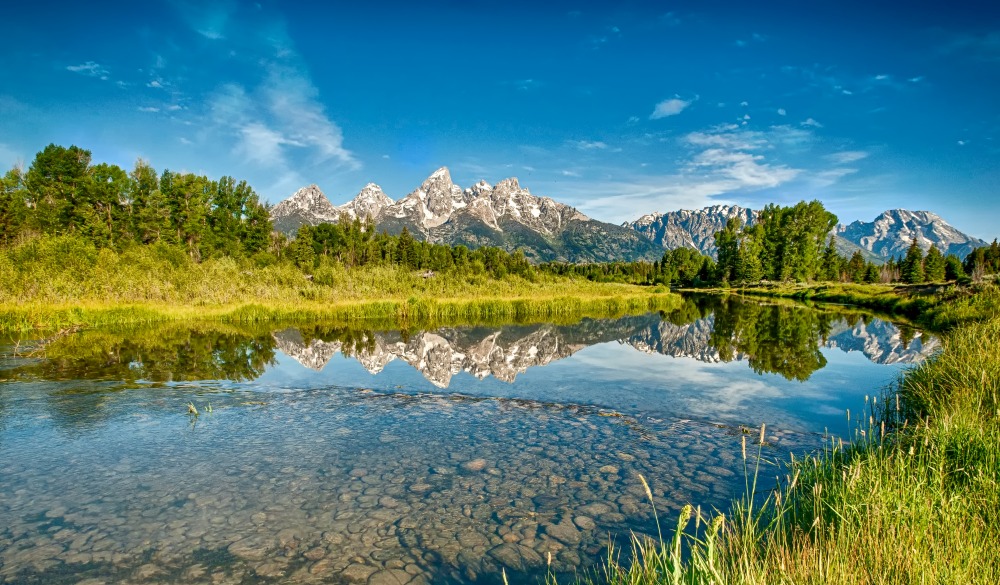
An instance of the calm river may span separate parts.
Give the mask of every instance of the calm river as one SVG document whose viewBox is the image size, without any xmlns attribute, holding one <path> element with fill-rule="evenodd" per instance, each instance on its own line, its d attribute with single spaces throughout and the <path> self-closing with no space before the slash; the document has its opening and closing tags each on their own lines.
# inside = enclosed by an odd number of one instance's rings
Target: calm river
<svg viewBox="0 0 1000 585">
<path fill-rule="evenodd" d="M 851 436 L 845 410 L 859 411 L 867 395 L 879 395 L 907 367 L 934 353 L 940 345 L 934 337 L 858 312 L 843 312 L 693 297 L 679 311 L 565 325 L 545 324 L 401 331 L 351 330 L 320 325 L 247 328 L 221 324 L 172 324 L 143 329 L 81 331 L 48 341 L 0 339 L 0 583 L 348 583 L 397 584 L 499 582 L 502 566 L 511 582 L 533 582 L 547 570 L 569 572 L 599 565 L 610 540 L 627 547 L 631 532 L 655 534 L 652 511 L 638 476 L 646 477 L 665 523 L 686 503 L 723 509 L 744 491 L 741 434 L 767 422 L 766 458 L 779 461 L 820 448 L 828 435 Z M 770 466 L 763 471 L 770 486 L 781 468 Z"/>
</svg>

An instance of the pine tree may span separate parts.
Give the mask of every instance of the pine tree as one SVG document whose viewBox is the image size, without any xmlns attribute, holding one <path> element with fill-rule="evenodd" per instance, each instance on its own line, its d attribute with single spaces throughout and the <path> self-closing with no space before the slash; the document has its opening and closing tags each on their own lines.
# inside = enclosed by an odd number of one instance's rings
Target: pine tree
<svg viewBox="0 0 1000 585">
<path fill-rule="evenodd" d="M 954 254 L 948 254 L 945 259 L 945 279 L 949 281 L 955 281 L 964 278 L 966 275 L 960 259 Z"/>
<path fill-rule="evenodd" d="M 945 280 L 945 275 L 946 269 L 944 257 L 936 246 L 932 245 L 924 261 L 924 266 L 925 280 L 929 282 L 940 282 Z"/>
<path fill-rule="evenodd" d="M 25 179 L 30 226 L 45 234 L 58 234 L 76 231 L 82 222 L 79 212 L 83 210 L 83 205 L 78 205 L 80 197 L 90 180 L 89 169 L 91 158 L 91 152 L 75 146 L 67 148 L 50 144 L 37 154 L 26 174 Z"/>
<path fill-rule="evenodd" d="M 864 282 L 867 268 L 865 259 L 860 251 L 856 250 L 852 255 L 847 265 L 846 271 L 851 282 L 858 283 Z"/>
<path fill-rule="evenodd" d="M 842 260 L 836 249 L 834 236 L 831 236 L 821 258 L 821 266 L 818 278 L 827 281 L 834 281 L 839 280 L 841 270 Z"/>
<path fill-rule="evenodd" d="M 395 262 L 405 267 L 415 267 L 416 262 L 414 241 L 408 229 L 404 226 L 401 232 L 397 238 L 396 247 Z"/>
<path fill-rule="evenodd" d="M 14 242 L 24 227 L 28 210 L 25 203 L 26 194 L 23 169 L 15 166 L 0 179 L 0 245 L 8 245 Z"/>
<path fill-rule="evenodd" d="M 924 282 L 923 253 L 918 244 L 916 237 L 914 237 L 904 259 L 901 264 L 901 278 L 904 283 L 914 284 Z"/>
<path fill-rule="evenodd" d="M 307 271 L 311 271 L 315 265 L 316 255 L 314 247 L 313 232 L 312 226 L 304 225 L 298 229 L 295 239 L 290 242 L 286 250 L 289 258 L 300 268 Z"/>
<path fill-rule="evenodd" d="M 718 253 L 717 272 L 719 280 L 724 283 L 728 283 L 734 280 L 736 276 L 736 268 L 738 260 L 740 220 L 730 217 L 724 229 L 716 233 L 714 237 Z"/>
</svg>

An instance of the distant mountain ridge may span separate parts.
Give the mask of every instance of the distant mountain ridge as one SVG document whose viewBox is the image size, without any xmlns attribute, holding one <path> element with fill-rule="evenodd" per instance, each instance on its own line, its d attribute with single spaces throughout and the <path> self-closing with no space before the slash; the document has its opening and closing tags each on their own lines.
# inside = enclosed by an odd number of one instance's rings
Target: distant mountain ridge
<svg viewBox="0 0 1000 585">
<path fill-rule="evenodd" d="M 465 190 L 454 184 L 447 168 L 442 167 L 429 176 L 418 188 L 395 202 L 374 183 L 367 184 L 356 197 L 342 206 L 333 206 L 316 185 L 304 187 L 272 209 L 271 218 L 277 230 L 292 234 L 300 225 L 336 222 L 343 215 L 349 218 L 372 218 L 380 230 L 398 234 L 404 227 L 416 237 L 433 242 L 473 247 L 494 246 L 510 251 L 522 249 L 530 260 L 584 262 L 619 260 L 658 259 L 664 252 L 663 248 L 629 228 L 593 220 L 572 207 L 549 198 L 534 195 L 515 178 L 504 179 L 495 185 L 482 181 Z"/>
<path fill-rule="evenodd" d="M 532 193 L 515 178 L 507 178 L 493 185 L 483 180 L 465 189 L 454 184 L 448 169 L 442 166 L 406 196 L 394 201 L 375 183 L 366 184 L 351 201 L 335 207 L 316 185 L 305 186 L 270 210 L 275 229 L 291 235 L 302 225 L 338 222 L 340 218 L 373 218 L 378 228 L 394 234 L 406 229 L 418 238 L 437 243 L 475 247 L 494 246 L 510 251 L 522 250 L 531 261 L 601 262 L 620 260 L 658 260 L 665 251 L 681 247 L 693 248 L 708 256 L 716 256 L 714 236 L 733 217 L 745 224 L 754 222 L 760 212 L 735 205 L 717 205 L 697 210 L 684 210 L 647 214 L 620 226 L 591 219 L 573 207 Z M 963 233 L 932 212 L 896 209 L 883 212 L 872 222 L 856 221 L 848 225 L 837 225 L 832 232 L 838 252 L 846 258 L 859 250 L 867 260 L 880 263 L 891 257 L 904 255 L 914 236 L 925 253 L 933 244 L 943 252 L 963 257 L 986 242 Z"/>
<path fill-rule="evenodd" d="M 975 248 L 986 245 L 986 242 L 963 233 L 932 212 L 896 209 L 885 211 L 870 223 L 856 221 L 847 226 L 837 225 L 831 233 L 835 238 L 835 246 L 841 255 L 849 257 L 858 249 L 869 260 L 881 263 L 891 257 L 904 255 L 914 236 L 925 253 L 935 244 L 944 254 L 953 253 L 963 258 Z M 635 230 L 656 243 L 669 249 L 685 246 L 697 249 L 703 253 L 715 257 L 717 253 L 713 234 L 725 227 L 728 220 L 735 217 L 745 225 L 756 220 L 760 212 L 737 206 L 718 205 L 696 210 L 686 210 L 647 214 L 634 221 L 621 224 Z"/>
</svg>

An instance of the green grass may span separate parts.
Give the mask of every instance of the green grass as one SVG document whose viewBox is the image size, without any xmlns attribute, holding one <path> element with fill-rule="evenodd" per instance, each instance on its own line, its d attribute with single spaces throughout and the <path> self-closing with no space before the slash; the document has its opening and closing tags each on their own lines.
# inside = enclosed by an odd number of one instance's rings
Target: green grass
<svg viewBox="0 0 1000 585">
<path fill-rule="evenodd" d="M 74 326 L 124 326 L 172 320 L 211 319 L 236 322 L 325 320 L 336 322 L 359 321 L 393 324 L 444 324 L 565 320 L 676 308 L 680 298 L 664 291 L 619 284 L 602 284 L 544 274 L 493 278 L 486 273 L 440 274 L 425 279 L 419 272 L 392 266 L 374 266 L 349 270 L 334 264 L 321 264 L 309 276 L 289 263 L 260 263 L 226 257 L 195 263 L 174 248 L 159 245 L 129 248 L 122 252 L 96 248 L 73 237 L 29 239 L 14 247 L 0 250 L 0 332 L 59 329 Z"/>
<path fill-rule="evenodd" d="M 808 303 L 843 304 L 869 309 L 886 315 L 907 318 L 937 331 L 944 330 L 1000 312 L 1000 289 L 990 284 L 963 286 L 952 284 L 906 285 L 820 283 L 816 284 L 774 284 L 735 288 L 699 289 L 690 292 L 714 294 L 733 294 L 771 298 L 782 298 Z"/>
<path fill-rule="evenodd" d="M 611 561 L 592 581 L 622 584 L 685 583 L 780 584 L 871 583 L 1000 583 L 1000 358 L 997 354 L 1000 326 L 997 291 L 988 289 L 968 298 L 939 303 L 934 317 L 955 327 L 945 338 L 945 351 L 903 375 L 893 394 L 865 402 L 852 443 L 831 442 L 822 453 L 793 462 L 783 483 L 763 500 L 755 496 L 756 470 L 749 470 L 747 494 L 733 506 L 727 516 L 695 517 L 697 528 L 689 528 L 690 507 L 681 516 L 675 530 L 656 539 L 636 538 L 628 561 Z M 681 542 L 688 548 L 687 557 L 678 553 Z M 755 455 L 743 456 L 752 469 Z"/>
</svg>

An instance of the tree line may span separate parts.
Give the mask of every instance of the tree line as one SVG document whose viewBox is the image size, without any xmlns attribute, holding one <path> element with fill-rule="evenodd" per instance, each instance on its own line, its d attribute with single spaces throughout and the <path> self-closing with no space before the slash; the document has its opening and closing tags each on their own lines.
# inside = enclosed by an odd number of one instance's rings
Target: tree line
<svg viewBox="0 0 1000 585">
<path fill-rule="evenodd" d="M 307 273 L 332 262 L 350 268 L 373 265 L 396 265 L 415 270 L 483 274 L 501 278 L 511 273 L 532 279 L 538 273 L 521 252 L 509 253 L 492 246 L 471 250 L 463 246 L 434 244 L 416 239 L 405 228 L 398 236 L 377 231 L 373 221 L 341 217 L 338 223 L 301 227 L 292 240 L 273 230 L 269 207 L 247 183 L 225 176 L 218 180 L 193 174 L 165 170 L 159 174 L 145 161 L 139 158 L 131 171 L 106 163 L 92 164 L 91 152 L 76 146 L 65 147 L 50 144 L 37 154 L 27 170 L 16 166 L 0 178 L 0 246 L 10 246 L 25 238 L 70 236 L 94 245 L 97 249 L 110 248 L 120 251 L 134 245 L 164 245 L 182 250 L 194 261 L 223 256 L 249 259 L 264 264 L 289 260 Z"/>
<path fill-rule="evenodd" d="M 520 250 L 512 253 L 493 247 L 483 247 L 472 250 L 462 245 L 437 244 L 417 239 L 404 227 L 399 235 L 391 235 L 383 231 L 379 232 L 371 219 L 350 218 L 343 214 L 337 223 L 325 223 L 314 226 L 304 225 L 297 230 L 295 238 L 287 245 L 286 256 L 307 273 L 330 262 L 349 268 L 367 266 L 394 265 L 413 270 L 422 270 L 429 276 L 437 272 L 459 274 L 489 275 L 498 279 L 513 274 L 533 281 L 538 272 Z"/>
<path fill-rule="evenodd" d="M 713 238 L 719 254 L 717 261 L 693 249 L 681 248 L 665 252 L 659 260 L 581 264 L 553 262 L 532 266 L 521 251 L 510 253 L 491 247 L 473 249 L 418 240 L 405 228 L 397 236 L 378 231 L 371 219 L 341 217 L 338 223 L 301 227 L 292 241 L 273 230 L 268 207 L 247 183 L 225 176 L 218 180 L 190 173 L 158 172 L 139 158 L 130 172 L 107 163 L 92 164 L 91 152 L 76 146 L 64 147 L 51 144 L 38 153 L 27 170 L 15 166 L 0 179 L 0 245 L 8 246 L 28 236 L 75 236 L 102 248 L 122 249 L 135 245 L 164 244 L 184 251 L 193 261 L 222 256 L 254 259 L 261 264 L 288 260 L 308 273 L 324 265 L 337 264 L 350 268 L 373 265 L 396 265 L 415 270 L 463 274 L 518 275 L 532 280 L 541 272 L 605 282 L 688 286 L 749 284 L 764 281 L 830 281 L 868 283 L 920 283 L 982 278 L 986 274 L 1000 273 L 1000 246 L 995 239 L 992 245 L 974 250 L 964 261 L 932 247 L 925 256 L 915 238 L 905 256 L 876 265 L 857 251 L 849 258 L 841 257 L 830 234 L 838 219 L 817 200 L 786 207 L 768 204 L 750 226 L 733 217 Z"/>
<path fill-rule="evenodd" d="M 803 202 L 787 207 L 770 204 L 763 209 L 754 223 L 745 226 L 738 218 L 732 218 L 714 236 L 718 257 L 717 261 L 691 248 L 680 248 L 666 252 L 659 261 L 616 262 L 578 265 L 554 262 L 541 265 L 542 269 L 558 274 L 570 274 L 601 282 L 619 282 L 635 284 L 691 286 L 756 284 L 765 281 L 778 282 L 929 283 L 951 281 L 981 280 L 986 274 L 1000 274 L 1000 247 L 996 240 L 989 246 L 976 249 L 963 261 L 954 254 L 945 254 L 934 246 L 925 254 L 914 237 L 905 256 L 889 259 L 881 264 L 870 261 L 857 249 L 848 259 L 841 255 L 830 232 L 837 223 L 837 217 L 825 209 L 819 201 Z"/>
<path fill-rule="evenodd" d="M 38 153 L 27 170 L 15 167 L 0 178 L 0 244 L 9 245 L 26 236 L 78 236 L 100 247 L 123 249 L 129 245 L 164 243 L 182 247 L 193 260 L 215 256 L 250 256 L 267 250 L 271 243 L 272 228 L 267 208 L 248 184 L 226 176 L 216 181 L 203 176 L 166 170 L 159 174 L 146 162 L 139 158 L 130 173 L 114 164 L 91 164 L 91 151 L 74 146 L 68 148 L 51 144 Z"/>
</svg>

